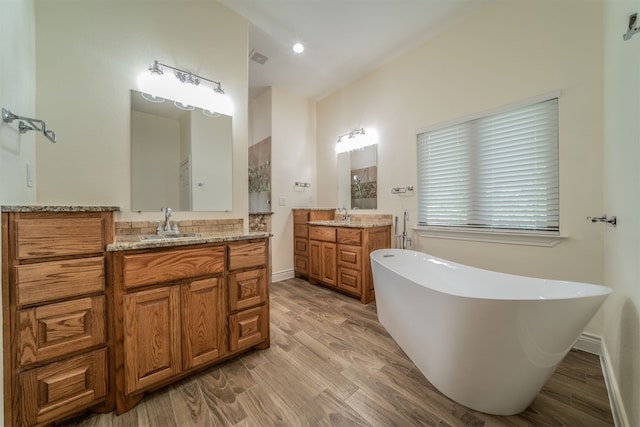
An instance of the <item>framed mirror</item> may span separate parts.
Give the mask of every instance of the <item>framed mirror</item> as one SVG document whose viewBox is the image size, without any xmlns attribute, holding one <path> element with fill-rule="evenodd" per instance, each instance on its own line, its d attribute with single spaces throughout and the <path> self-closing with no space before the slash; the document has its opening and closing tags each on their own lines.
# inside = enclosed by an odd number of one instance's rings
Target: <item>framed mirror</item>
<svg viewBox="0 0 640 427">
<path fill-rule="evenodd" d="M 338 207 L 350 209 L 377 209 L 377 145 L 371 145 L 362 149 L 338 154 Z"/>
<path fill-rule="evenodd" d="M 212 115 L 198 108 L 184 111 L 183 106 L 172 101 L 155 102 L 137 91 L 131 90 L 131 211 L 159 211 L 161 207 L 170 207 L 176 211 L 232 211 L 232 152 L 233 148 L 232 133 L 232 117 L 224 115 Z"/>
</svg>

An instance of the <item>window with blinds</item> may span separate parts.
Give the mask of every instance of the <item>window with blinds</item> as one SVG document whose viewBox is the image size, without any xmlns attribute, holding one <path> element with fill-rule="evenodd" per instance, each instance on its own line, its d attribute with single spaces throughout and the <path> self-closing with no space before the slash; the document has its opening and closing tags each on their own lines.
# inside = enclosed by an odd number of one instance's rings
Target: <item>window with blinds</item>
<svg viewBox="0 0 640 427">
<path fill-rule="evenodd" d="M 558 99 L 554 98 L 544 101 L 417 134 L 418 160 L 418 225 L 428 227 L 449 227 L 453 230 L 472 230 L 555 234 L 559 234 Z"/>
</svg>

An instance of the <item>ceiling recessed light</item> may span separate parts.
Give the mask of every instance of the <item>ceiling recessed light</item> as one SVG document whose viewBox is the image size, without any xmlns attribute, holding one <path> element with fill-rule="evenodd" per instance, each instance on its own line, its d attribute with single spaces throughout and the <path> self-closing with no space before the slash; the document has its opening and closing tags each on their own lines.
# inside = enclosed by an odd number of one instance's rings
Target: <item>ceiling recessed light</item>
<svg viewBox="0 0 640 427">
<path fill-rule="evenodd" d="M 300 43 L 295 43 L 293 46 L 293 51 L 297 53 L 302 53 L 304 50 L 304 46 Z"/>
</svg>

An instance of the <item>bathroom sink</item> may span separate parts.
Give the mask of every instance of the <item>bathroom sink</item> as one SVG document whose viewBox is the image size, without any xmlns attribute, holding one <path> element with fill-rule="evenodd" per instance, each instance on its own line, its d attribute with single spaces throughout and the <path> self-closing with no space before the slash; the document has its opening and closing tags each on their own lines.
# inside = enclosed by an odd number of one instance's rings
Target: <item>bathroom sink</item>
<svg viewBox="0 0 640 427">
<path fill-rule="evenodd" d="M 185 238 L 198 237 L 198 234 L 194 233 L 178 233 L 174 234 L 161 234 L 143 235 L 139 236 L 141 241 L 154 240 L 167 240 L 172 239 Z"/>
</svg>

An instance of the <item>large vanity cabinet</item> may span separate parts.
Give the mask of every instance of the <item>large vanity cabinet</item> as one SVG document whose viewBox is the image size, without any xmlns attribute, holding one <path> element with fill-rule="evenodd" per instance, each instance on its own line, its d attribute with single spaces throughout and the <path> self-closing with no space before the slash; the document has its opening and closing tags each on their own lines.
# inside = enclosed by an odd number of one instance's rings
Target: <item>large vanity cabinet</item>
<svg viewBox="0 0 640 427">
<path fill-rule="evenodd" d="M 113 410 L 114 404 L 108 388 L 108 345 L 106 289 L 109 275 L 106 247 L 113 239 L 113 212 L 118 208 L 40 207 L 2 207 L 2 282 L 4 384 L 5 404 L 5 425 L 22 426 L 46 425 L 92 408 L 102 412 Z"/>
<path fill-rule="evenodd" d="M 159 388 L 212 364 L 233 356 L 250 348 L 267 348 L 269 344 L 268 287 L 270 274 L 268 264 L 268 238 L 231 242 L 162 247 L 112 252 L 113 260 L 113 286 L 115 346 L 115 383 L 117 410 L 119 414 L 127 411 L 142 399 L 145 392 Z"/>
<path fill-rule="evenodd" d="M 375 295 L 369 257 L 371 252 L 377 249 L 389 248 L 391 243 L 391 229 L 389 225 L 338 226 L 316 225 L 309 225 L 309 282 L 313 284 L 322 284 L 359 299 L 364 305 L 375 300 Z"/>
<path fill-rule="evenodd" d="M 333 220 L 335 217 L 335 209 L 331 208 L 322 208 L 308 209 L 293 209 L 294 237 L 294 276 L 302 278 L 309 279 L 309 259 L 310 255 L 309 238 L 309 227 L 307 223 L 310 221 Z"/>
</svg>

